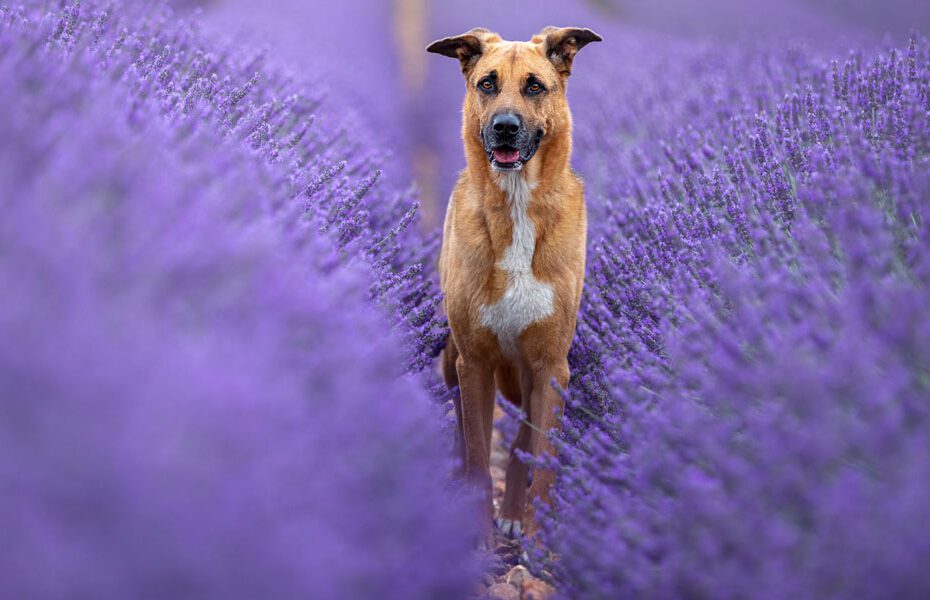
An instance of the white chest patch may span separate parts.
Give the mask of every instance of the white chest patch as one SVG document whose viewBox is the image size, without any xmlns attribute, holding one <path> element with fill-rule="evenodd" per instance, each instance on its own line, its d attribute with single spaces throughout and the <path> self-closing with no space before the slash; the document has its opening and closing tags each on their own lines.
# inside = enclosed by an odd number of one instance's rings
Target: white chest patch
<svg viewBox="0 0 930 600">
<path fill-rule="evenodd" d="M 504 352 L 510 356 L 516 356 L 516 339 L 528 326 L 551 315 L 554 310 L 554 295 L 552 286 L 535 278 L 532 271 L 532 260 L 534 255 L 536 238 L 535 227 L 528 214 L 528 207 L 531 197 L 532 188 L 518 172 L 502 173 L 499 184 L 508 197 L 513 225 L 512 242 L 497 265 L 507 275 L 507 287 L 501 299 L 494 304 L 481 306 L 479 310 L 482 325 L 494 332 Z"/>
</svg>

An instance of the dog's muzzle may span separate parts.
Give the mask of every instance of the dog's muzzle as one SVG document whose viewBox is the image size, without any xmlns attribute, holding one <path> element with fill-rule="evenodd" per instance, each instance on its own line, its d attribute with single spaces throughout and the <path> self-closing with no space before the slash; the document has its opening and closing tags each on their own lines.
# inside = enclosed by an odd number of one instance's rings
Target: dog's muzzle
<svg viewBox="0 0 930 600">
<path fill-rule="evenodd" d="M 523 120 L 518 114 L 510 112 L 496 114 L 483 130 L 482 135 L 485 149 L 492 167 L 498 170 L 518 170 L 533 157 L 543 136 L 543 130 L 530 131 L 526 126 Z"/>
</svg>

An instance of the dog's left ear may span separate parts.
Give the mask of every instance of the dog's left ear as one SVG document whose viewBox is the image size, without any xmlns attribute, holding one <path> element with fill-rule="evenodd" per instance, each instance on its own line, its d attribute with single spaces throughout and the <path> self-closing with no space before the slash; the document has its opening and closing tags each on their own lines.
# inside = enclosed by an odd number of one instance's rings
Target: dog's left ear
<svg viewBox="0 0 930 600">
<path fill-rule="evenodd" d="M 550 26 L 543 29 L 533 40 L 544 44 L 546 55 L 556 68 L 560 75 L 566 76 L 570 75 L 574 58 L 578 51 L 591 42 L 599 42 L 604 39 L 592 30 L 584 28 L 558 28 Z"/>
<path fill-rule="evenodd" d="M 467 78 L 471 70 L 483 54 L 486 43 L 500 40 L 499 36 L 484 28 L 474 28 L 461 35 L 444 38 L 433 42 L 426 49 L 427 51 L 458 59 L 461 64 L 462 72 Z"/>
</svg>

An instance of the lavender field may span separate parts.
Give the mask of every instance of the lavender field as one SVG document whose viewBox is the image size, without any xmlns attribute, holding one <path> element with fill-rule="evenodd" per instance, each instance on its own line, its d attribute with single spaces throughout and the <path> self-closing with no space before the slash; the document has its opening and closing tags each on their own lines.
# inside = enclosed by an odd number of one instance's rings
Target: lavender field
<svg viewBox="0 0 930 600">
<path fill-rule="evenodd" d="M 458 3 L 447 0 L 321 2 L 0 0 L 0 586 L 12 598 L 668 598 L 930 598 L 930 37 L 930 9 L 914 2 L 617 0 Z M 464 166 L 460 133 L 461 76 L 451 64 L 422 50 L 429 41 L 481 25 L 522 40 L 549 24 L 592 27 L 606 39 L 578 57 L 569 92 L 574 118 L 574 166 L 586 183 L 589 223 L 586 286 L 570 361 L 572 374 L 558 456 L 543 462 L 558 473 L 553 505 L 540 507 L 541 531 L 518 560 L 534 575 L 522 583 L 504 576 L 515 565 L 479 548 L 474 496 L 453 477 L 451 402 L 435 364 L 448 334 L 437 279 L 438 229 L 455 173 Z M 497 423 L 502 438 L 513 436 L 518 413 Z"/>
</svg>

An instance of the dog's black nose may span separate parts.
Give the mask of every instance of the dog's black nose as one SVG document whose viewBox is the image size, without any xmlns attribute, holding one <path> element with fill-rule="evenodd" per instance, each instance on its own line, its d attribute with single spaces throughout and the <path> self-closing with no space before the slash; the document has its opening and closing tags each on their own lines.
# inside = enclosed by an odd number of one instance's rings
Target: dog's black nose
<svg viewBox="0 0 930 600">
<path fill-rule="evenodd" d="M 502 113 L 493 117 L 492 122 L 492 127 L 494 132 L 499 135 L 506 136 L 514 136 L 519 132 L 521 125 L 521 120 L 515 113 Z"/>
</svg>

